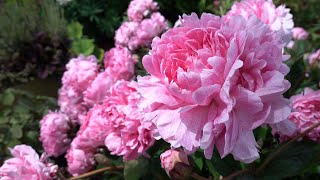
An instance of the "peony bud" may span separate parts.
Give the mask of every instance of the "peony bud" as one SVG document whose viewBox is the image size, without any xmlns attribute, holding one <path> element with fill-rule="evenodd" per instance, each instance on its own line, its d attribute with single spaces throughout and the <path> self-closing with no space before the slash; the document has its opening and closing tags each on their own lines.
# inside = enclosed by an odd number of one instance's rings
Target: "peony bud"
<svg viewBox="0 0 320 180">
<path fill-rule="evenodd" d="M 192 167 L 190 166 L 190 162 L 186 153 L 180 150 L 176 149 L 171 149 L 166 151 L 160 155 L 161 163 L 162 168 L 166 171 L 167 175 L 172 179 L 184 179 L 188 177 L 192 174 Z"/>
</svg>

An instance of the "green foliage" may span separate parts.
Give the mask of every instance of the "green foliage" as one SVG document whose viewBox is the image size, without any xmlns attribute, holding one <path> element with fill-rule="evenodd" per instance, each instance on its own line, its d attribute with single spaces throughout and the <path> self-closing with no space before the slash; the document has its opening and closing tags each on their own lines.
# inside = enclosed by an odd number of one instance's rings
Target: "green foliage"
<svg viewBox="0 0 320 180">
<path fill-rule="evenodd" d="M 8 148 L 18 144 L 24 143 L 33 146 L 36 150 L 41 151 L 41 145 L 38 139 L 39 135 L 39 121 L 45 113 L 47 113 L 49 109 L 55 109 L 56 106 L 55 99 L 49 97 L 41 96 L 36 96 L 32 94 L 25 91 L 14 89 L 9 88 L 0 94 L 0 165 L 5 158 L 9 156 Z"/>
<path fill-rule="evenodd" d="M 102 61 L 104 54 L 104 50 L 100 48 L 96 47 L 93 39 L 90 39 L 85 36 L 83 36 L 83 26 L 78 22 L 73 22 L 69 24 L 67 28 L 68 30 L 68 35 L 69 37 L 72 41 L 71 47 L 71 51 L 76 55 L 78 55 L 82 54 L 86 56 L 93 54 L 94 55 L 98 58 L 100 62 Z"/>
<path fill-rule="evenodd" d="M 147 173 L 148 169 L 148 160 L 145 159 L 141 157 L 136 160 L 133 160 L 125 162 L 124 173 L 124 178 L 127 180 L 138 180 Z"/>
</svg>

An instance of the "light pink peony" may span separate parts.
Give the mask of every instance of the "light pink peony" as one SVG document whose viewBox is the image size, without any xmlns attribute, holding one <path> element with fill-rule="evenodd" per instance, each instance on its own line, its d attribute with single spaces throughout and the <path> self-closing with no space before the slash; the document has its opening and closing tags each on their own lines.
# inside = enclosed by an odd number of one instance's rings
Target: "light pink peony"
<svg viewBox="0 0 320 180">
<path fill-rule="evenodd" d="M 71 175 L 76 176 L 83 174 L 87 172 L 93 168 L 95 164 L 94 157 L 94 153 L 90 151 L 85 151 L 81 149 L 77 149 L 76 147 L 72 146 L 71 146 L 67 153 L 66 157 L 68 164 L 68 170 Z"/>
<path fill-rule="evenodd" d="M 71 140 L 68 136 L 68 131 L 72 128 L 70 127 L 71 123 L 69 119 L 65 114 L 58 112 L 50 112 L 49 114 L 45 115 L 41 121 L 40 122 L 40 138 L 39 138 L 45 151 L 49 156 L 53 156 L 57 157 L 66 152 L 68 148 L 71 141 Z"/>
<path fill-rule="evenodd" d="M 140 22 L 141 20 L 153 11 L 157 10 L 158 8 L 157 3 L 152 0 L 132 0 L 129 5 L 127 12 L 129 20 L 132 21 Z"/>
<path fill-rule="evenodd" d="M 259 157 L 257 146 L 252 130 L 264 124 L 273 124 L 285 120 L 290 113 L 288 102 L 282 95 L 290 86 L 289 82 L 283 78 L 288 73 L 289 69 L 283 62 L 286 58 L 282 53 L 283 44 L 280 36 L 254 16 L 249 17 L 248 20 L 240 16 L 230 17 L 227 23 L 220 17 L 205 13 L 199 18 L 194 13 L 189 16 L 184 15 L 182 27 L 174 28 L 166 32 L 159 38 L 154 38 L 150 54 L 143 57 L 143 64 L 150 76 L 138 77 L 139 89 L 142 97 L 138 106 L 144 111 L 144 120 L 153 122 L 156 126 L 158 133 L 157 138 L 162 138 L 176 148 L 181 146 L 187 151 L 194 151 L 198 148 L 204 149 L 206 158 L 211 158 L 214 146 L 216 146 L 222 158 L 231 152 L 236 159 L 247 163 L 251 162 Z"/>
<path fill-rule="evenodd" d="M 289 120 L 295 124 L 298 128 L 299 133 L 303 132 L 310 127 L 315 124 L 319 122 L 320 122 L 320 90 L 314 91 L 312 89 L 306 88 L 303 94 L 301 94 L 291 97 L 291 105 L 294 110 L 289 116 Z M 315 129 L 307 134 L 307 138 L 311 139 L 311 140 L 320 142 L 320 126 Z"/>
<path fill-rule="evenodd" d="M 62 86 L 59 90 L 59 94 L 58 103 L 60 107 L 60 111 L 66 114 L 70 117 L 73 122 L 82 123 L 88 109 L 83 102 L 83 95 L 84 91 L 88 88 L 91 83 L 96 77 L 99 71 L 99 67 L 97 63 L 97 59 L 93 56 L 86 57 L 81 55 L 76 58 L 71 59 L 66 66 L 67 70 L 64 74 L 62 78 Z"/>
<path fill-rule="evenodd" d="M 168 24 L 165 18 L 158 12 L 154 13 L 153 13 L 149 19 L 144 19 L 140 24 L 137 30 L 137 38 L 139 39 L 141 46 L 145 46 L 146 47 L 150 46 L 151 43 L 153 38 L 159 35 L 167 29 L 168 29 Z"/>
<path fill-rule="evenodd" d="M 106 119 L 113 124 L 107 129 L 112 131 L 109 133 L 105 140 L 105 144 L 112 154 L 122 156 L 124 160 L 131 160 L 136 159 L 139 155 L 144 154 L 147 149 L 152 146 L 154 142 L 153 133 L 151 130 L 153 125 L 151 122 L 147 122 L 141 123 L 141 115 L 138 110 L 137 103 L 139 96 L 136 89 L 137 85 L 134 81 L 129 82 L 127 81 L 118 81 L 111 89 L 110 97 L 105 100 L 105 106 L 109 108 L 105 110 L 111 115 Z"/>
<path fill-rule="evenodd" d="M 118 48 L 119 46 L 128 47 L 128 49 L 132 50 L 132 51 L 136 50 L 139 46 L 140 44 L 139 40 L 136 35 L 136 31 L 138 30 L 139 23 L 137 22 L 123 22 L 116 32 L 115 33 L 115 38 L 114 36 L 115 44 Z"/>
<path fill-rule="evenodd" d="M 23 145 L 18 145 L 11 149 L 10 150 L 13 157 L 5 161 L 5 162 L 0 168 L 0 179 L 3 180 L 47 180 L 54 179 L 56 173 L 58 168 L 57 166 L 46 162 L 45 156 L 42 156 L 40 160 L 39 156 L 33 148 L 29 146 L 21 144 Z"/>
<path fill-rule="evenodd" d="M 110 76 L 114 78 L 115 80 L 116 81 L 122 79 L 126 80 L 130 80 L 133 78 L 134 74 L 135 67 L 134 67 L 137 62 L 137 60 L 126 47 L 117 47 L 111 49 L 105 53 L 104 62 L 105 67 L 106 71 L 110 72 Z"/>
<path fill-rule="evenodd" d="M 294 27 L 292 30 L 293 34 L 293 38 L 296 40 L 306 40 L 308 38 L 309 34 L 306 30 L 301 27 Z"/>
<path fill-rule="evenodd" d="M 243 0 L 240 2 L 235 2 L 231 8 L 232 9 L 228 12 L 224 18 L 229 19 L 233 16 L 237 15 L 241 15 L 245 17 L 247 19 L 252 15 L 254 14 L 266 24 L 268 24 L 272 30 L 276 31 L 281 34 L 282 38 L 283 38 L 285 43 L 288 43 L 291 39 L 291 31 L 294 25 L 292 13 L 291 15 L 290 10 L 283 5 L 277 7 L 273 4 L 272 0 Z"/>
<path fill-rule="evenodd" d="M 192 173 L 192 169 L 188 157 L 186 153 L 178 149 L 169 149 L 160 155 L 161 165 L 162 167 L 166 172 L 169 177 L 173 179 L 182 179 L 186 177 Z"/>
<path fill-rule="evenodd" d="M 313 65 L 317 63 L 316 62 L 320 61 L 320 49 L 317 50 L 317 51 L 309 55 L 308 60 L 309 60 L 309 64 Z"/>
</svg>

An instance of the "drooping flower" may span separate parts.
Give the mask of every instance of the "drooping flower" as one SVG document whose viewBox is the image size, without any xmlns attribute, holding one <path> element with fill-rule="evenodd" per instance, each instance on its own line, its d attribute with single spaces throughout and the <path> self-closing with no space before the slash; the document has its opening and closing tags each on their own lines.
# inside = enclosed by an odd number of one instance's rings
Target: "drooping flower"
<svg viewBox="0 0 320 180">
<path fill-rule="evenodd" d="M 314 91 L 312 89 L 306 88 L 302 94 L 297 95 L 293 96 L 290 98 L 291 102 L 291 106 L 294 110 L 293 111 L 288 118 L 290 121 L 294 123 L 297 127 L 297 132 L 300 133 L 304 132 L 306 130 L 315 124 L 320 122 L 320 90 Z M 316 128 L 306 135 L 307 138 L 312 140 L 315 141 L 320 141 L 320 127 Z"/>
<path fill-rule="evenodd" d="M 127 12 L 129 20 L 132 21 L 140 22 L 144 17 L 147 17 L 147 15 L 158 9 L 157 3 L 152 0 L 132 0 L 129 5 Z"/>
<path fill-rule="evenodd" d="M 64 114 L 60 112 L 50 112 L 49 114 L 45 115 L 41 121 L 40 122 L 40 140 L 44 149 L 48 156 L 53 156 L 57 157 L 66 152 L 68 148 L 71 141 L 72 140 L 68 138 L 68 132 L 70 129 L 70 123 L 71 123 L 67 115 Z"/>
<path fill-rule="evenodd" d="M 58 168 L 58 166 L 51 163 L 47 163 L 45 155 L 39 158 L 39 156 L 33 148 L 29 146 L 21 144 L 23 145 L 18 145 L 11 149 L 10 150 L 13 157 L 5 161 L 3 165 L 0 168 L 0 179 L 7 180 L 44 180 L 49 180 L 54 179 L 56 173 Z"/>
<path fill-rule="evenodd" d="M 67 70 L 64 74 L 62 78 L 62 86 L 59 91 L 58 103 L 60 107 L 60 111 L 66 114 L 70 117 L 72 121 L 77 123 L 82 124 L 84 118 L 88 109 L 83 102 L 83 95 L 84 91 L 88 88 L 91 83 L 96 77 L 99 71 L 99 67 L 97 63 L 97 59 L 93 56 L 86 57 L 81 55 L 76 58 L 71 59 L 66 66 Z"/>
<path fill-rule="evenodd" d="M 317 50 L 317 51 L 309 55 L 308 59 L 309 63 L 309 64 L 313 65 L 317 63 L 316 62 L 320 61 L 320 49 Z"/>
<path fill-rule="evenodd" d="M 237 159 L 247 163 L 251 162 L 259 157 L 256 142 L 252 130 L 263 124 L 273 124 L 285 120 L 290 113 L 288 102 L 282 95 L 291 85 L 284 77 L 290 69 L 282 62 L 287 58 L 282 54 L 283 42 L 280 35 L 273 31 L 266 25 L 254 16 L 249 17 L 248 20 L 240 16 L 231 17 L 227 22 L 217 16 L 205 13 L 199 18 L 194 13 L 189 16 L 184 15 L 182 27 L 170 29 L 159 38 L 154 38 L 150 54 L 143 57 L 143 64 L 150 76 L 138 77 L 139 87 L 138 89 L 142 97 L 138 106 L 144 111 L 144 120 L 153 122 L 157 128 L 157 137 L 162 138 L 176 148 L 182 147 L 187 151 L 193 151 L 199 148 L 204 149 L 205 157 L 210 159 L 215 145 L 222 158 L 230 153 Z"/>
<path fill-rule="evenodd" d="M 242 0 L 239 2 L 235 2 L 231 8 L 231 10 L 227 12 L 226 17 L 224 18 L 229 19 L 233 16 L 237 15 L 241 15 L 247 19 L 252 15 L 255 15 L 264 22 L 264 23 L 269 25 L 271 29 L 280 33 L 285 43 L 291 42 L 290 41 L 292 36 L 291 32 L 294 25 L 292 13 L 291 15 L 290 10 L 283 5 L 276 7 L 272 1 L 273 0 Z"/>
<path fill-rule="evenodd" d="M 295 27 L 292 29 L 293 35 L 293 39 L 298 40 L 306 40 L 308 38 L 309 34 L 306 30 L 301 27 Z"/>
<path fill-rule="evenodd" d="M 186 153 L 178 149 L 169 149 L 160 155 L 161 165 L 162 167 L 166 172 L 169 177 L 173 179 L 183 179 L 191 175 L 192 171 L 192 168 L 187 155 Z"/>
</svg>

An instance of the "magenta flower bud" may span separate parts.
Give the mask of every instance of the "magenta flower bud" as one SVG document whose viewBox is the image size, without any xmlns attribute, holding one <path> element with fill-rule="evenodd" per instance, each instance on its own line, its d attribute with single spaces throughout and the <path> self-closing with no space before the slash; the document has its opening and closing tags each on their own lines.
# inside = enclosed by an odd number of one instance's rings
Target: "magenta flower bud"
<svg viewBox="0 0 320 180">
<path fill-rule="evenodd" d="M 176 149 L 171 149 L 166 151 L 160 155 L 161 163 L 162 168 L 166 171 L 167 175 L 172 179 L 182 179 L 187 177 L 191 175 L 192 173 L 192 168 L 190 164 L 190 162 L 186 153 L 180 150 Z"/>
</svg>

